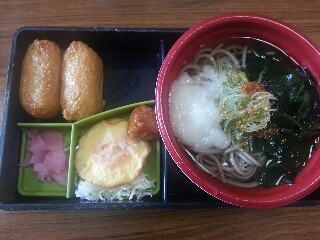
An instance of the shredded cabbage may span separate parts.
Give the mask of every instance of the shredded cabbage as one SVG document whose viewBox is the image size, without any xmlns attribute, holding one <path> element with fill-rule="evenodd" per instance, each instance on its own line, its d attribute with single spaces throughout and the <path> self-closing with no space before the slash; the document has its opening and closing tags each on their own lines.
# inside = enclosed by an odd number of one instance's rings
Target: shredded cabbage
<svg viewBox="0 0 320 240">
<path fill-rule="evenodd" d="M 80 179 L 76 186 L 77 187 L 75 192 L 76 196 L 86 200 L 93 201 L 99 201 L 99 200 L 103 201 L 122 200 L 127 199 L 132 200 L 135 196 L 138 200 L 147 195 L 152 196 L 151 192 L 155 187 L 155 180 L 151 179 L 147 174 L 141 173 L 136 180 L 130 184 L 120 186 L 116 188 L 110 189 L 102 189 L 82 179 Z"/>
</svg>

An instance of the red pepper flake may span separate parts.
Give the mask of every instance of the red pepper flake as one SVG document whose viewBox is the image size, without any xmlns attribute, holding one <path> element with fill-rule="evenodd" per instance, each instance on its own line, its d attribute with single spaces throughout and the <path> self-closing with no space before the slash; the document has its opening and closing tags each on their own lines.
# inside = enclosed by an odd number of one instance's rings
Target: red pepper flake
<svg viewBox="0 0 320 240">
<path fill-rule="evenodd" d="M 279 130 L 274 128 L 269 128 L 271 129 L 263 129 L 257 132 L 257 136 L 261 138 L 267 139 L 269 137 L 273 137 L 278 135 L 279 134 Z"/>
<path fill-rule="evenodd" d="M 257 92 L 264 91 L 264 86 L 263 84 L 256 81 L 251 81 L 253 82 L 248 82 L 244 84 L 243 84 L 242 88 L 245 94 L 253 94 Z"/>
</svg>

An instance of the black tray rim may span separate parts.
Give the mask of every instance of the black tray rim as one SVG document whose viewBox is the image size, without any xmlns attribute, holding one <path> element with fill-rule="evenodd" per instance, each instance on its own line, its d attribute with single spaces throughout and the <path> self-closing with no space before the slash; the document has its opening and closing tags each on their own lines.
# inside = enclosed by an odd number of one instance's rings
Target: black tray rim
<svg viewBox="0 0 320 240">
<path fill-rule="evenodd" d="M 14 203 L 6 204 L 0 202 L 0 209 L 7 211 L 18 211 L 41 210 L 113 210 L 136 209 L 224 209 L 243 208 L 222 201 L 214 202 L 188 202 L 184 203 L 180 202 L 172 203 L 174 202 L 123 202 L 120 201 L 116 202 L 94 203 L 85 202 L 61 204 L 23 203 Z M 106 32 L 111 32 L 146 33 L 179 33 L 183 34 L 189 28 L 142 28 L 136 27 L 132 28 L 128 27 L 118 27 L 110 26 L 106 27 L 100 26 L 97 27 L 93 26 L 87 26 L 83 27 L 77 26 L 22 26 L 15 31 L 12 37 L 10 54 L 4 99 L 0 137 L 0 161 L 2 161 L 4 144 L 4 137 L 6 134 L 7 114 L 9 109 L 8 104 L 10 96 L 11 84 L 10 79 L 12 78 L 13 72 L 12 65 L 13 67 L 15 52 L 15 45 L 19 34 L 24 31 L 74 31 L 83 32 L 87 31 Z M 320 206 L 320 200 L 299 200 L 295 202 L 281 207 L 308 207 L 312 206 L 316 207 Z"/>
</svg>

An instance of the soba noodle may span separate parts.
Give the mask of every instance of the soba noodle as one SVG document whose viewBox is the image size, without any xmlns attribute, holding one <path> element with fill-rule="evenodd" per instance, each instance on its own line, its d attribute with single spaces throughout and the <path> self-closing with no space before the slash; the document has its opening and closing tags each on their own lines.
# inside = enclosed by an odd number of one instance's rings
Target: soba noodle
<svg viewBox="0 0 320 240">
<path fill-rule="evenodd" d="M 193 62 L 188 64 L 181 70 L 180 75 L 171 88 L 170 97 L 170 119 L 174 133 L 200 169 L 228 184 L 243 187 L 255 187 L 260 184 L 252 178 L 258 168 L 264 165 L 266 161 L 264 153 L 250 153 L 247 142 L 242 140 L 238 135 L 226 131 L 226 126 L 233 123 L 240 131 L 253 132 L 265 128 L 270 120 L 271 102 L 276 99 L 271 93 L 267 92 L 259 85 L 264 73 L 260 73 L 257 83 L 258 88 L 256 92 L 246 93 L 243 86 L 248 83 L 246 75 L 237 69 L 246 68 L 246 56 L 249 47 L 231 46 L 224 49 L 222 43 L 214 49 L 206 48 L 199 51 L 194 58 Z M 233 118 L 241 118 L 245 115 L 249 118 L 239 123 L 232 122 Z M 235 53 L 240 53 L 242 57 L 240 61 L 235 57 Z M 262 113 L 257 117 L 257 109 L 263 109 Z M 179 89 L 188 88 L 187 92 Z M 218 121 L 218 126 L 211 121 Z M 220 123 L 224 118 L 224 126 Z M 215 115 L 217 110 L 219 116 Z M 213 120 L 209 119 L 212 115 Z"/>
</svg>

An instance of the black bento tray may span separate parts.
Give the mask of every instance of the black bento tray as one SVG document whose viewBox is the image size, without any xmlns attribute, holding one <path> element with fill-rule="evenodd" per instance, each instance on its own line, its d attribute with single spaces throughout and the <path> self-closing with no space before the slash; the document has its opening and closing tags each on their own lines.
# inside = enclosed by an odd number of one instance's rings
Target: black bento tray
<svg viewBox="0 0 320 240">
<path fill-rule="evenodd" d="M 144 29 L 80 27 L 24 27 L 17 30 L 13 36 L 5 96 L 0 141 L 0 209 L 7 210 L 69 210 L 92 209 L 159 209 L 176 208 L 180 209 L 195 208 L 228 208 L 235 207 L 211 196 L 200 189 L 187 178 L 175 164 L 161 142 L 161 183 L 159 193 L 153 196 L 144 198 L 140 201 L 86 202 L 75 197 L 71 198 L 59 197 L 33 197 L 20 195 L 18 191 L 18 179 L 22 129 L 16 124 L 20 122 L 37 122 L 23 111 L 19 102 L 19 88 L 20 72 L 22 60 L 28 46 L 34 39 L 46 39 L 56 42 L 61 48 L 66 49 L 73 40 L 83 41 L 97 52 L 103 60 L 105 68 L 104 72 L 105 76 L 104 98 L 108 103 L 104 110 L 108 110 L 130 104 L 154 99 L 156 80 L 162 62 L 166 54 L 177 39 L 184 33 L 186 29 Z M 318 206 L 320 202 L 320 189 L 318 189 L 303 199 L 288 206 Z M 107 79 L 114 79 L 113 83 Z"/>
</svg>

